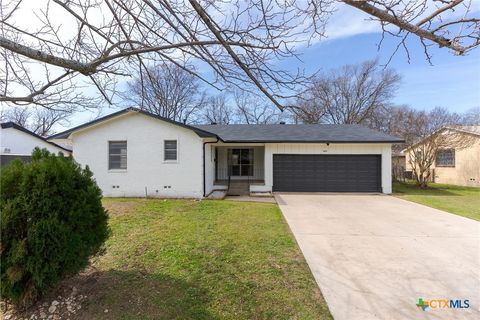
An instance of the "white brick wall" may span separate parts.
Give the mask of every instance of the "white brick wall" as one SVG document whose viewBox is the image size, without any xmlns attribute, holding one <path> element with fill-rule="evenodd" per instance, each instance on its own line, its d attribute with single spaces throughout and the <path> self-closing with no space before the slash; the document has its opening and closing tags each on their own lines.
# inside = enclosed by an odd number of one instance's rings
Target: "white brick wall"
<svg viewBox="0 0 480 320">
<path fill-rule="evenodd" d="M 199 198 L 203 197 L 202 140 L 194 131 L 170 123 L 133 112 L 126 114 L 103 122 L 87 129 L 78 131 L 72 134 L 73 154 L 76 161 L 83 165 L 89 165 L 99 186 L 106 197 L 145 197 L 145 187 L 149 196 L 156 197 L 178 197 Z M 127 170 L 108 170 L 108 141 L 127 140 Z M 163 154 L 164 140 L 177 140 L 178 159 L 175 163 L 165 162 Z"/>
</svg>

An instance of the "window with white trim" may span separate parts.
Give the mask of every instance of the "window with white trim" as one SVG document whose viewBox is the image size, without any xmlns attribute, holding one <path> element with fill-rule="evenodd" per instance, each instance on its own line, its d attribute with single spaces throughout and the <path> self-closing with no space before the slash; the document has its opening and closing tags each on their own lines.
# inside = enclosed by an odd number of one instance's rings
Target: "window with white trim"
<svg viewBox="0 0 480 320">
<path fill-rule="evenodd" d="M 439 167 L 455 167 L 455 150 L 453 149 L 447 149 L 445 150 L 440 150 L 437 152 L 436 159 L 436 166 Z"/>
<path fill-rule="evenodd" d="M 176 161 L 177 159 L 177 140 L 164 140 L 164 161 Z"/>
<path fill-rule="evenodd" d="M 125 170 L 127 169 L 127 141 L 109 141 L 109 159 L 108 166 L 109 170 L 114 170 L 118 169 Z"/>
</svg>

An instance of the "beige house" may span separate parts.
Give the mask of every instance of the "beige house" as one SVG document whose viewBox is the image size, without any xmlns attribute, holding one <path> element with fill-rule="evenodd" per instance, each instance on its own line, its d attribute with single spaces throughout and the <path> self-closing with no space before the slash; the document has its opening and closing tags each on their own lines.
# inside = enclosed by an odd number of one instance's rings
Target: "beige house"
<svg viewBox="0 0 480 320">
<path fill-rule="evenodd" d="M 456 136 L 460 135 L 464 135 L 466 140 L 470 141 L 467 147 L 452 148 L 440 150 L 437 154 L 432 168 L 431 180 L 436 183 L 440 183 L 457 185 L 475 187 L 480 187 L 480 126 L 463 126 L 454 128 L 445 128 L 445 134 L 454 131 Z M 404 150 L 406 161 L 406 172 L 412 171 L 412 167 L 410 163 L 410 154 L 408 150 Z"/>
</svg>

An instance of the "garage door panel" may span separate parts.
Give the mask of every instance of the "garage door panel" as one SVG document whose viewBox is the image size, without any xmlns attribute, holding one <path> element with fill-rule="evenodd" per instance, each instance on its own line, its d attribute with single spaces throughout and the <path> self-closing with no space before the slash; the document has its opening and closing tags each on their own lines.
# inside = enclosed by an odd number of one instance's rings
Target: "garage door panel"
<svg viewBox="0 0 480 320">
<path fill-rule="evenodd" d="M 275 154 L 273 157 L 273 191 L 300 192 L 381 192 L 380 168 L 381 160 L 380 155 L 311 155 L 289 154 Z"/>
</svg>

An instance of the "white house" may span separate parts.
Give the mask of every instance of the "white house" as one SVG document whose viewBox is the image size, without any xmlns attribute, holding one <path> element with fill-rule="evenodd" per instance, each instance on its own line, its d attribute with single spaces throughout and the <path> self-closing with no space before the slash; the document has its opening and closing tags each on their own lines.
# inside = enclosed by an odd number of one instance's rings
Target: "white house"
<svg viewBox="0 0 480 320">
<path fill-rule="evenodd" d="M 298 125 L 282 124 L 260 125 L 209 125 L 191 126 L 157 116 L 135 108 L 128 108 L 50 137 L 51 141 L 68 142 L 73 145 L 73 156 L 80 164 L 89 166 L 104 195 L 110 197 L 138 197 L 145 196 L 203 198 L 215 190 L 225 190 L 230 193 L 257 192 L 376 192 L 391 193 L 391 145 L 403 140 L 357 125 Z"/>
<path fill-rule="evenodd" d="M 14 159 L 20 159 L 26 161 L 30 160 L 32 152 L 35 147 L 44 148 L 53 153 L 63 152 L 66 155 L 70 154 L 71 150 L 65 147 L 50 141 L 48 141 L 44 138 L 30 131 L 19 125 L 12 122 L 1 123 L 0 138 L 0 158 L 2 166 L 7 164 Z"/>
</svg>

